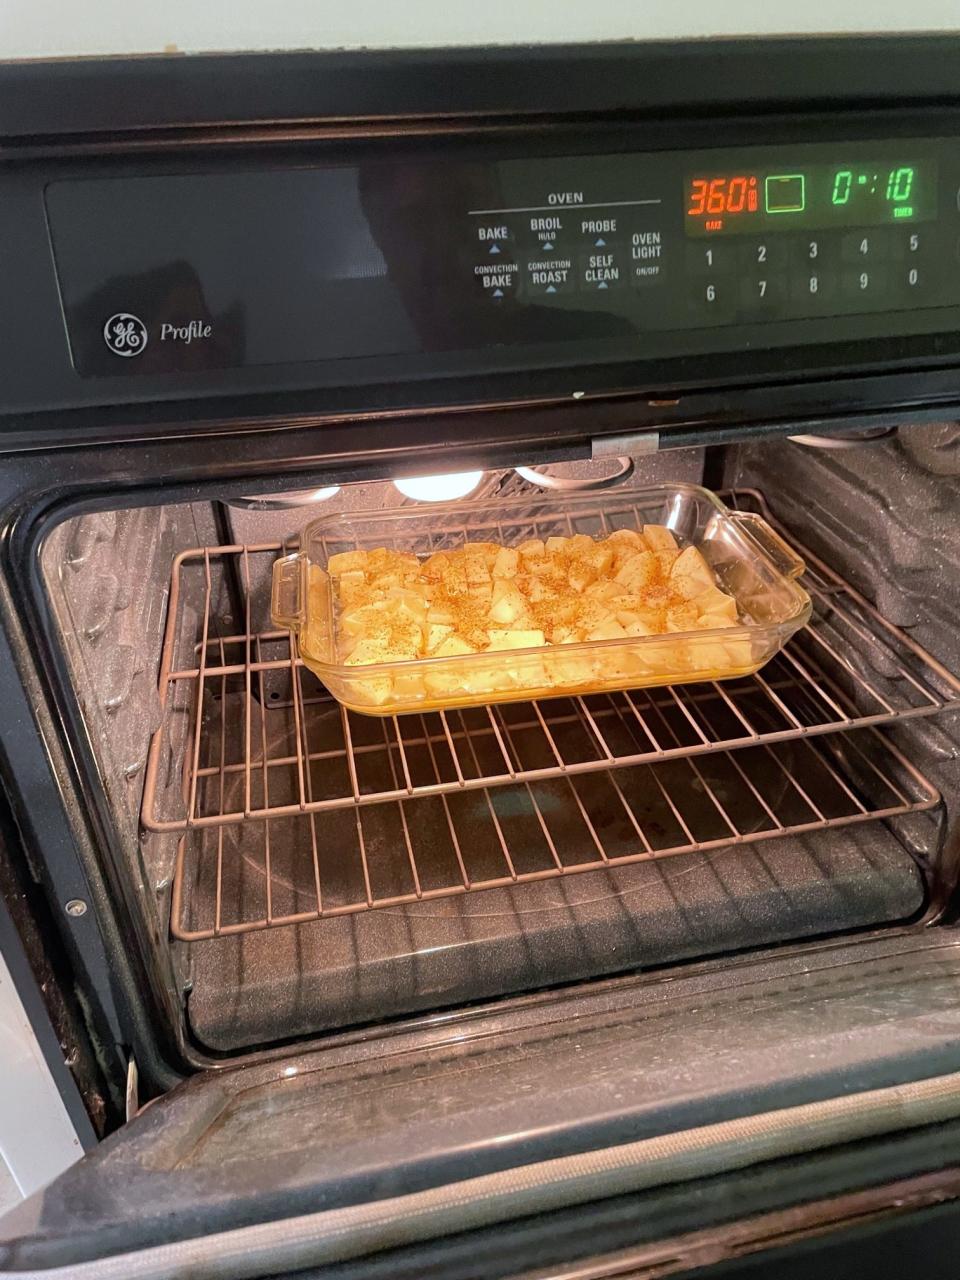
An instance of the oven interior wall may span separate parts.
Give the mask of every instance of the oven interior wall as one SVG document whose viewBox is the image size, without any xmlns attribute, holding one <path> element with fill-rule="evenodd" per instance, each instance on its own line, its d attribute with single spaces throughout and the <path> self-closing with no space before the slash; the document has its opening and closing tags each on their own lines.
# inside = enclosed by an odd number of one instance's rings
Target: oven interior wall
<svg viewBox="0 0 960 1280">
<path fill-rule="evenodd" d="M 783 441 L 766 445 L 746 443 L 723 452 L 723 486 L 756 488 L 763 493 L 772 512 L 814 552 L 875 604 L 882 616 L 906 632 L 953 672 L 960 671 L 960 533 L 960 423 L 902 426 L 884 437 L 853 447 L 829 447 Z M 954 828 L 960 806 L 960 715 L 950 712 L 893 726 L 886 731 L 936 785 L 944 798 L 949 828 Z M 959 869 L 943 858 L 935 869 L 942 897 L 951 891 Z"/>
<path fill-rule="evenodd" d="M 190 1036 L 209 1049 L 227 1052 L 409 1011 L 433 1009 L 597 975 L 920 917 L 929 904 L 940 834 L 936 822 L 907 820 L 827 831 L 503 888 L 195 942 L 169 941 L 170 887 L 179 834 L 140 829 L 147 746 L 160 718 L 156 683 L 173 557 L 190 547 L 294 541 L 302 525 L 320 512 L 395 504 L 392 485 L 349 486 L 321 505 L 219 507 L 216 501 L 86 515 L 58 527 L 44 547 L 43 567 L 92 745 L 114 815 L 118 840 L 151 922 L 158 965 L 183 997 Z M 834 455 L 787 443 L 729 449 L 721 460 L 726 482 L 761 488 L 789 528 L 842 570 L 897 623 L 903 623 L 948 664 L 960 665 L 959 643 L 948 622 L 959 587 L 960 539 L 949 523 L 949 449 L 894 440 Z M 948 794 L 956 794 L 955 743 L 946 716 L 896 729 L 899 743 Z M 240 822 L 211 834 L 219 849 L 218 891 L 239 901 L 263 893 L 263 869 L 245 842 L 252 826 Z M 175 710 L 158 771 L 158 805 L 167 812 L 183 806 L 183 759 L 193 746 L 194 708 L 186 702 Z M 231 576 L 211 562 L 208 617 L 220 639 L 242 632 L 243 605 Z M 512 823 L 521 843 L 530 816 L 509 809 L 516 798 L 508 787 L 489 806 L 468 795 L 458 819 L 482 841 L 493 823 Z M 682 451 L 639 462 L 632 484 L 703 479 L 703 451 Z M 275 883 L 296 902 L 303 825 L 273 843 Z M 195 665 L 205 601 L 200 596 L 180 602 L 189 625 L 172 655 L 177 666 Z M 253 726 L 279 724 L 290 712 L 279 675 L 255 702 Z M 332 874 L 357 818 L 339 810 L 321 824 Z M 197 875 L 185 910 L 199 918 L 210 906 L 211 878 Z M 385 822 L 379 833 L 379 852 L 385 866 L 401 857 L 399 829 Z M 269 577 L 257 570 L 248 592 L 262 624 L 269 607 Z M 232 690 L 224 684 L 223 724 Z M 937 571 L 924 548 L 936 546 Z"/>
</svg>

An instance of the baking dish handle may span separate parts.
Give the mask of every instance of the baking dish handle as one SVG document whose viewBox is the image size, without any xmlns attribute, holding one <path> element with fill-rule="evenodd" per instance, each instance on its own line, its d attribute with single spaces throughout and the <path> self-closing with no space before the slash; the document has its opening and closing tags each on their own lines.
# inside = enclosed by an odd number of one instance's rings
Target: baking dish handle
<svg viewBox="0 0 960 1280">
<path fill-rule="evenodd" d="M 800 577 L 806 570 L 806 564 L 776 531 L 769 524 L 761 515 L 750 512 L 737 511 L 731 513 L 733 520 L 744 528 L 747 533 L 773 562 L 778 570 L 791 580 Z"/>
<path fill-rule="evenodd" d="M 295 553 L 276 560 L 273 566 L 271 605 L 272 621 L 276 626 L 298 632 L 304 623 L 304 578 L 306 567 L 306 559 L 302 553 Z"/>
</svg>

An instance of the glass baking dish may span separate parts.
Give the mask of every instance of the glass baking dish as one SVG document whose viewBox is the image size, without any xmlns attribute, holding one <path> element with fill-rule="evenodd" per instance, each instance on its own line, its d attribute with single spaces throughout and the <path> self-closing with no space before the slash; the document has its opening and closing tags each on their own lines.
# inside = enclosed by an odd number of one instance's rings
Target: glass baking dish
<svg viewBox="0 0 960 1280">
<path fill-rule="evenodd" d="M 810 617 L 810 598 L 795 580 L 804 570 L 804 564 L 758 514 L 729 511 L 716 495 L 696 485 L 671 484 L 596 494 L 544 493 L 520 500 L 480 503 L 471 501 L 336 515 L 311 522 L 302 533 L 300 551 L 276 561 L 273 573 L 272 614 L 275 625 L 295 632 L 302 660 L 337 700 L 352 710 L 373 715 L 391 715 L 505 702 L 742 677 L 760 669 Z M 736 600 L 739 623 L 723 628 L 580 642 L 353 666 L 338 661 L 336 604 L 326 565 L 336 553 L 385 547 L 425 558 L 436 551 L 457 549 L 467 541 L 489 541 L 513 548 L 528 539 L 584 533 L 599 539 L 618 529 L 640 529 L 645 523 L 667 526 L 681 548 L 696 546 L 710 565 L 719 586 Z"/>
</svg>

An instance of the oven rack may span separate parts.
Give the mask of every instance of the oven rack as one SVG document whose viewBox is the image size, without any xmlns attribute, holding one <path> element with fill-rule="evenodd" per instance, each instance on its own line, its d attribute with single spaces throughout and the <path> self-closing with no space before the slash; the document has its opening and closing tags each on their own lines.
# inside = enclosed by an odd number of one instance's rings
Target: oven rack
<svg viewBox="0 0 960 1280">
<path fill-rule="evenodd" d="M 755 676 L 729 681 L 384 718 L 358 716 L 339 707 L 301 663 L 294 637 L 269 622 L 269 570 L 275 557 L 289 549 L 279 543 L 201 548 L 181 553 L 174 563 L 159 678 L 160 723 L 148 752 L 142 811 L 143 827 L 154 832 L 178 832 L 358 809 L 390 803 L 533 784 L 789 742 L 928 715 L 960 706 L 960 681 L 833 571 L 778 528 L 808 564 L 802 582 L 814 601 L 811 622 Z M 758 494 L 731 495 L 734 503 L 763 506 Z"/>
<path fill-rule="evenodd" d="M 325 813 L 269 818 L 262 822 L 201 828 L 179 837 L 172 887 L 171 930 L 174 937 L 194 942 L 379 909 L 405 907 L 460 895 L 694 854 L 708 859 L 694 870 L 723 879 L 723 865 L 709 861 L 731 847 L 936 810 L 940 794 L 877 729 L 864 730 L 723 752 L 475 791 L 427 795 Z M 624 734 L 632 732 L 625 712 L 619 718 Z M 429 772 L 434 758 L 427 751 L 422 766 Z M 939 814 L 928 814 L 925 821 L 939 822 Z"/>
</svg>

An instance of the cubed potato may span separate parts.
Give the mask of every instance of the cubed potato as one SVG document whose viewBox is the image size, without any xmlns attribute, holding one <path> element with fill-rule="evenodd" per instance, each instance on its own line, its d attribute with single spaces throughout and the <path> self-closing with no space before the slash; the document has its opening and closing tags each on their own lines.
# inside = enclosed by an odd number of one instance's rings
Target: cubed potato
<svg viewBox="0 0 960 1280">
<path fill-rule="evenodd" d="M 594 544 L 589 558 L 599 576 L 607 575 L 614 564 L 614 549 L 606 544 Z"/>
<path fill-rule="evenodd" d="M 647 550 L 652 549 L 645 541 L 640 530 L 624 528 L 615 530 L 607 537 L 606 542 L 611 548 L 622 547 L 629 548 L 631 554 L 641 550 Z"/>
<path fill-rule="evenodd" d="M 487 583 L 492 580 L 485 556 L 482 551 L 475 551 L 471 549 L 465 556 L 465 572 L 468 585 L 472 586 L 481 583 Z"/>
<path fill-rule="evenodd" d="M 504 625 L 512 624 L 527 611 L 527 601 L 514 581 L 507 579 L 495 579 L 492 593 L 490 615 L 491 621 Z"/>
<path fill-rule="evenodd" d="M 545 547 L 542 540 L 534 538 L 525 541 L 519 544 L 517 551 L 519 558 L 523 563 L 530 559 L 542 559 L 545 554 Z"/>
<path fill-rule="evenodd" d="M 573 689 L 593 682 L 596 677 L 595 658 L 588 652 L 566 652 L 562 649 L 549 650 L 545 653 L 543 661 L 547 678 L 556 689 Z"/>
<path fill-rule="evenodd" d="M 346 638 L 362 636 L 377 626 L 382 625 L 387 615 L 385 602 L 380 602 L 343 610 L 339 618 L 339 630 L 342 637 Z"/>
<path fill-rule="evenodd" d="M 519 554 L 516 549 L 503 547 L 499 551 L 494 561 L 491 572 L 494 578 L 514 578 L 518 572 Z"/>
<path fill-rule="evenodd" d="M 585 596 L 592 599 L 607 601 L 620 597 L 622 590 L 620 585 L 607 579 L 592 582 L 584 592 Z"/>
<path fill-rule="evenodd" d="M 429 623 L 425 640 L 425 646 L 427 653 L 432 655 L 445 638 L 453 633 L 454 629 L 452 625 L 447 624 Z"/>
<path fill-rule="evenodd" d="M 362 705 L 381 706 L 391 700 L 393 693 L 393 682 L 390 675 L 370 675 L 351 679 L 347 693 L 348 698 Z"/>
<path fill-rule="evenodd" d="M 619 529 L 610 535 L 602 545 L 608 547 L 612 554 L 614 572 L 631 556 L 641 551 L 650 550 L 639 531 L 632 529 Z"/>
<path fill-rule="evenodd" d="M 433 656 L 438 657 L 450 657 L 470 654 L 477 651 L 475 647 L 457 633 L 451 633 L 440 642 Z"/>
<path fill-rule="evenodd" d="M 498 629 L 490 629 L 489 650 L 504 650 L 539 647 L 545 645 L 545 637 L 542 630 L 528 629 L 524 630 Z"/>
<path fill-rule="evenodd" d="M 660 549 L 654 552 L 658 564 L 662 575 L 667 579 L 670 575 L 672 568 L 680 553 L 677 549 L 672 550 Z"/>
<path fill-rule="evenodd" d="M 645 524 L 643 530 L 643 538 L 649 548 L 654 551 L 662 550 L 671 551 L 678 551 L 676 539 L 669 529 L 662 525 L 650 524 Z"/>
<path fill-rule="evenodd" d="M 443 568 L 440 581 L 444 591 L 452 597 L 467 596 L 469 585 L 466 570 L 466 566 L 462 557 L 455 558 L 451 557 L 447 565 Z"/>
<path fill-rule="evenodd" d="M 562 555 L 566 552 L 568 545 L 568 538 L 559 536 L 551 536 L 546 539 L 545 546 L 546 553 L 553 555 L 558 554 Z"/>
<path fill-rule="evenodd" d="M 671 583 L 679 583 L 679 579 L 687 579 L 701 584 L 700 591 L 716 585 L 713 573 L 699 550 L 694 547 L 686 547 L 673 563 L 670 572 Z"/>
<path fill-rule="evenodd" d="M 491 541 L 478 540 L 464 543 L 464 551 L 469 555 L 477 555 L 482 558 L 488 570 L 492 568 L 501 549 L 499 544 Z"/>
<path fill-rule="evenodd" d="M 730 668 L 738 672 L 748 670 L 757 664 L 758 656 L 754 654 L 753 641 L 749 638 L 722 641 Z"/>
<path fill-rule="evenodd" d="M 449 553 L 444 552 L 436 552 L 429 556 L 421 565 L 421 576 L 428 581 L 435 582 L 441 581 L 444 573 L 450 565 L 451 561 Z"/>
<path fill-rule="evenodd" d="M 576 592 L 583 592 L 597 577 L 597 569 L 588 561 L 582 559 L 572 561 L 568 573 L 568 581 L 571 588 Z"/>
<path fill-rule="evenodd" d="M 645 623 L 637 614 L 624 611 L 619 611 L 616 616 L 618 621 L 628 636 L 639 637 L 657 634 L 656 630 Z"/>
<path fill-rule="evenodd" d="M 716 587 L 711 587 L 695 597 L 694 601 L 701 616 L 705 614 L 720 615 L 731 623 L 736 623 L 738 619 L 737 605 L 735 599 Z"/>
<path fill-rule="evenodd" d="M 695 605 L 690 602 L 680 603 L 668 608 L 666 614 L 666 631 L 671 632 L 682 632 L 697 629 L 698 613 Z"/>
<path fill-rule="evenodd" d="M 658 576 L 658 567 L 655 556 L 650 551 L 641 551 L 633 555 L 622 564 L 615 576 L 615 580 L 629 591 L 640 592 L 655 582 Z"/>
<path fill-rule="evenodd" d="M 404 670 L 400 668 L 393 674 L 393 694 L 396 699 L 406 701 L 415 701 L 423 699 L 427 695 L 422 671 L 416 670 Z"/>
<path fill-rule="evenodd" d="M 456 663 L 448 666 L 425 670 L 423 674 L 424 685 L 427 694 L 437 698 L 447 698 L 454 697 L 468 691 L 465 681 L 464 672 Z"/>
<path fill-rule="evenodd" d="M 346 572 L 355 571 L 364 572 L 367 562 L 367 552 L 356 550 L 334 554 L 327 562 L 327 571 L 333 576 L 338 576 Z"/>
<path fill-rule="evenodd" d="M 625 639 L 627 635 L 626 631 L 616 618 L 610 617 L 587 633 L 586 640 L 599 641 L 617 639 Z"/>
<path fill-rule="evenodd" d="M 387 592 L 386 603 L 389 608 L 397 608 L 419 619 L 425 618 L 428 607 L 428 603 L 422 591 L 415 585 L 393 588 Z"/>
</svg>

